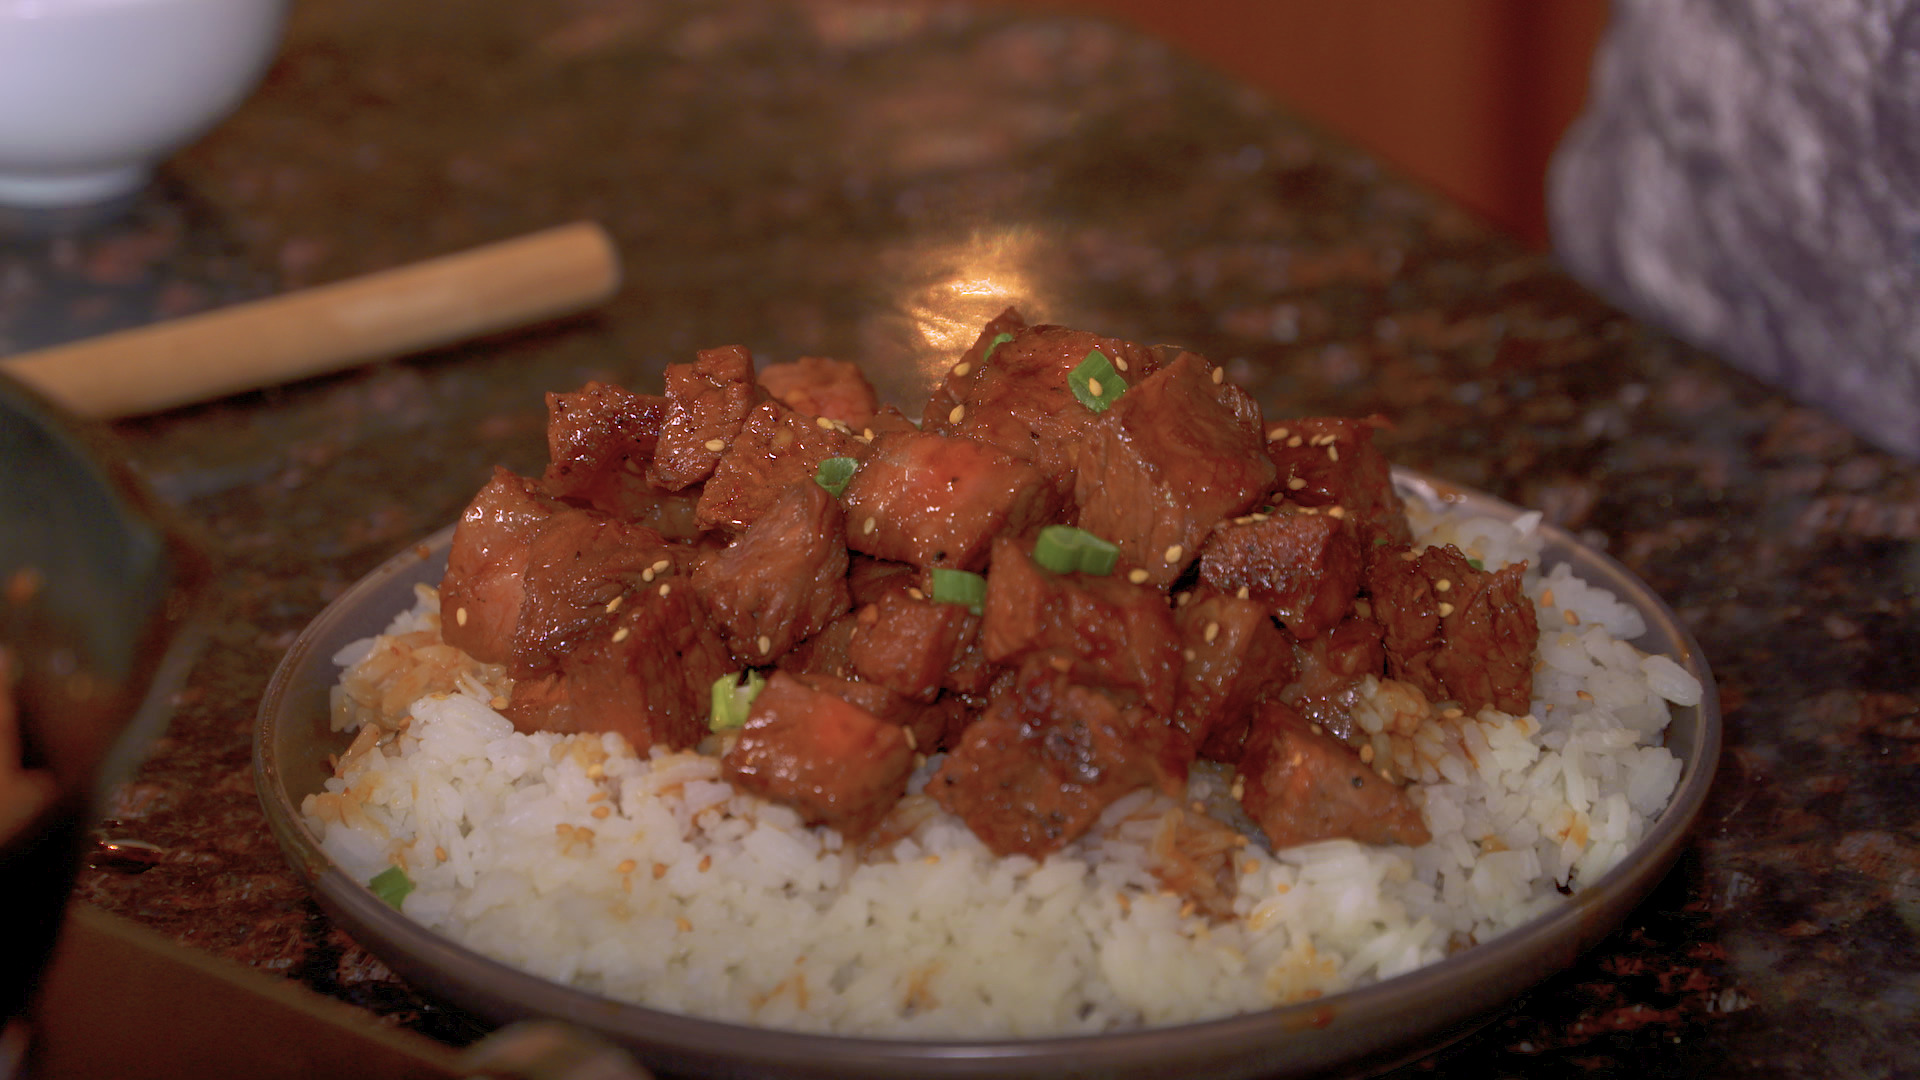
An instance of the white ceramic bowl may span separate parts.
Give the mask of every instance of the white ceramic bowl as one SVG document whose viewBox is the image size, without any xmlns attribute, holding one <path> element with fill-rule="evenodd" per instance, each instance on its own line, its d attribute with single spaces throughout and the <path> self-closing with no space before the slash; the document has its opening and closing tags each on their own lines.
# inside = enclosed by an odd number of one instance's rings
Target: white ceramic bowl
<svg viewBox="0 0 1920 1080">
<path fill-rule="evenodd" d="M 279 43 L 286 0 L 0 0 L 0 204 L 27 207 L 57 207 L 97 203 L 127 194 L 142 186 L 157 162 L 225 117 L 255 85 Z"/>
</svg>

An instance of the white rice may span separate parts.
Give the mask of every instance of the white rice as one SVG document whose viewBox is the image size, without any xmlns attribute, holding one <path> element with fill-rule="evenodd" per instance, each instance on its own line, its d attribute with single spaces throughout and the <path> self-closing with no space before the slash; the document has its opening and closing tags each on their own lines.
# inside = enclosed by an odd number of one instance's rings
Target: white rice
<svg viewBox="0 0 1920 1080">
<path fill-rule="evenodd" d="M 1409 778 L 1434 840 L 1419 849 L 1326 842 L 1269 854 L 1258 842 L 1240 849 L 1233 919 L 1213 919 L 1163 888 L 1151 871 L 1154 839 L 1176 804 L 1143 791 L 1111 806 L 1091 835 L 1043 861 L 993 857 L 960 821 L 939 812 L 876 859 L 860 862 L 831 830 L 803 828 L 791 810 L 732 791 L 714 759 L 680 751 L 635 755 L 619 736 L 520 735 L 490 705 L 505 686 L 501 673 L 440 647 L 431 589 L 380 638 L 349 645 L 336 659 L 349 670 L 335 693 L 337 726 L 364 727 L 323 794 L 306 799 L 305 819 L 343 870 L 365 881 L 397 864 L 414 883 L 402 911 L 435 931 L 504 962 L 605 996 L 678 1012 L 781 1028 L 896 1037 L 996 1038 L 1097 1032 L 1200 1020 L 1315 998 L 1412 970 L 1555 907 L 1630 853 L 1671 795 L 1682 764 L 1660 744 L 1669 704 L 1698 704 L 1701 685 L 1676 664 L 1625 643 L 1646 630 L 1639 612 L 1559 566 L 1527 575 L 1543 631 L 1531 716 L 1461 715 L 1401 684 L 1377 680 L 1354 717 L 1384 760 Z M 1520 557 L 1539 567 L 1538 514 L 1513 523 L 1410 510 L 1424 542 L 1453 543 L 1491 568 Z M 1219 803 L 1225 786 L 1218 772 L 1196 768 L 1191 797 Z M 423 680 L 439 691 L 409 700 Z"/>
</svg>

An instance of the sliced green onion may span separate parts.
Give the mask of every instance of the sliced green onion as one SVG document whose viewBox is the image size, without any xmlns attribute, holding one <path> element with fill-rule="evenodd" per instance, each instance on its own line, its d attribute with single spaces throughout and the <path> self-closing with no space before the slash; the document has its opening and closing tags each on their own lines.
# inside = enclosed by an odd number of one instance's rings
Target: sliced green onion
<svg viewBox="0 0 1920 1080">
<path fill-rule="evenodd" d="M 983 353 L 981 360 L 983 364 L 991 359 L 993 354 L 999 346 L 1013 340 L 1014 334 L 1003 332 L 992 339 Z"/>
<path fill-rule="evenodd" d="M 1076 398 L 1090 410 L 1097 413 L 1105 411 L 1126 391 L 1127 385 L 1103 353 L 1096 348 L 1068 374 L 1068 383 Z"/>
<path fill-rule="evenodd" d="M 1102 576 L 1110 574 L 1117 563 L 1119 549 L 1116 545 L 1084 530 L 1064 525 L 1053 525 L 1043 528 L 1037 538 L 1033 551 L 1033 559 L 1044 568 L 1055 573 L 1079 572 Z"/>
<path fill-rule="evenodd" d="M 842 494 L 858 467 L 858 460 L 851 457 L 831 457 L 822 461 L 816 469 L 815 482 L 833 496 L 837 497 Z"/>
<path fill-rule="evenodd" d="M 711 709 L 709 723 L 710 730 L 716 732 L 737 729 L 745 725 L 753 701 L 765 686 L 765 678 L 756 671 L 747 670 L 743 682 L 739 675 L 731 674 L 720 677 L 711 686 Z"/>
<path fill-rule="evenodd" d="M 981 575 L 965 571 L 940 568 L 931 570 L 931 597 L 935 602 L 967 606 L 975 614 L 981 613 L 986 593 L 986 579 Z"/>
<path fill-rule="evenodd" d="M 1476 571 L 1485 571 L 1484 563 L 1478 559 L 1468 559 L 1466 563 Z"/>
<path fill-rule="evenodd" d="M 372 878 L 369 883 L 370 888 L 378 898 L 397 910 L 401 908 L 404 898 L 416 887 L 403 870 L 395 864 Z"/>
</svg>

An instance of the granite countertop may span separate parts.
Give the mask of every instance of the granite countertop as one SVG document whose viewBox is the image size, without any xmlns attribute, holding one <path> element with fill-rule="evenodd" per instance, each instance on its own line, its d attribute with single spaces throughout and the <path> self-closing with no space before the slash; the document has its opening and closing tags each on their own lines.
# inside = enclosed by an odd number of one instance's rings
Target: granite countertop
<svg viewBox="0 0 1920 1080">
<path fill-rule="evenodd" d="M 744 0 L 468 0 L 456 5 L 337 0 L 295 6 L 284 51 L 256 96 L 213 134 L 174 159 L 121 218 L 48 232 L 11 217 L 0 237 L 0 352 L 15 351 L 387 267 L 580 218 L 602 221 L 622 250 L 627 276 L 617 297 L 589 314 L 432 353 L 114 425 L 140 471 L 200 529 L 219 569 L 210 647 L 179 696 L 171 728 L 111 808 L 110 832 L 161 848 L 152 866 L 86 870 L 77 895 L 191 946 L 288 977 L 452 1044 L 476 1037 L 477 1021 L 421 998 L 326 920 L 276 848 L 255 798 L 248 751 L 253 712 L 276 661 L 321 606 L 395 551 L 452 520 L 496 463 L 534 472 L 544 459 L 542 393 L 598 377 L 652 390 L 665 363 L 736 341 L 766 360 L 824 353 L 893 372 L 882 389 L 902 399 L 1009 297 L 1033 317 L 1205 352 L 1276 413 L 1383 413 L 1394 425 L 1380 439 L 1395 461 L 1535 507 L 1615 556 L 1662 594 L 1703 646 L 1720 683 L 1727 735 L 1718 784 L 1678 867 L 1615 935 L 1489 1026 L 1405 1076 L 1887 1076 L 1920 1072 L 1920 809 L 1920 468 L 1873 450 L 1839 425 L 1607 306 L 1535 254 L 1150 39 L 1096 20 L 962 6 Z"/>
</svg>

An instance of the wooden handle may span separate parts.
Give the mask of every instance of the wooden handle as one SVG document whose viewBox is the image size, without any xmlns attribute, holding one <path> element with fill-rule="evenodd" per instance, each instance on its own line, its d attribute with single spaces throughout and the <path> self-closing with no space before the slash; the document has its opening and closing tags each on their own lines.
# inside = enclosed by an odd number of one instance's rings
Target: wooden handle
<svg viewBox="0 0 1920 1080">
<path fill-rule="evenodd" d="M 568 313 L 606 298 L 620 283 L 619 259 L 609 237 L 596 223 L 578 223 L 337 283 L 0 359 L 0 367 L 78 414 L 105 419 L 151 412 L 340 369 L 374 359 L 395 356 Z"/>
</svg>

